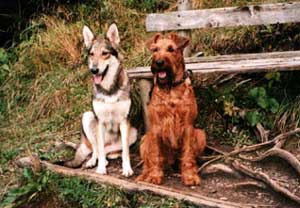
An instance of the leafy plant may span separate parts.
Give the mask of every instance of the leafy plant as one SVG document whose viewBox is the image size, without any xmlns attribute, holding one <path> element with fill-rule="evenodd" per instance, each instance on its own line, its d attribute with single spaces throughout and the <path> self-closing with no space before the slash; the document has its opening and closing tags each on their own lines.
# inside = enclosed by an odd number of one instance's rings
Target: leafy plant
<svg viewBox="0 0 300 208">
<path fill-rule="evenodd" d="M 9 191 L 6 196 L 6 197 L 0 205 L 3 207 L 8 208 L 13 207 L 17 207 L 23 204 L 28 203 L 37 197 L 39 193 L 45 191 L 46 188 L 47 190 L 49 179 L 49 174 L 47 171 L 45 174 L 35 175 L 34 174 L 31 169 L 27 168 L 25 168 L 23 172 L 23 182 L 26 182 L 20 187 L 14 188 Z"/>
<path fill-rule="evenodd" d="M 278 101 L 274 98 L 268 96 L 266 91 L 264 87 L 256 87 L 252 89 L 251 89 L 248 94 L 249 96 L 258 108 L 247 112 L 246 117 L 246 119 L 250 125 L 250 126 L 254 126 L 258 123 L 263 121 L 263 117 L 265 117 L 266 113 L 270 113 L 275 114 L 279 109 L 279 105 Z"/>
</svg>

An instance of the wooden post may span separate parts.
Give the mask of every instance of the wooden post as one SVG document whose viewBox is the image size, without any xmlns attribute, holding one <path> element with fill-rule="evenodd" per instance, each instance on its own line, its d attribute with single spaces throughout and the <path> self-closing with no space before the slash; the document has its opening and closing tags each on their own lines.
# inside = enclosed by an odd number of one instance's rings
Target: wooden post
<svg viewBox="0 0 300 208">
<path fill-rule="evenodd" d="M 192 4 L 191 0 L 179 0 L 177 1 L 178 11 L 181 11 L 188 10 L 192 9 Z M 187 38 L 191 39 L 190 32 L 189 30 L 182 30 L 177 33 L 181 36 L 187 37 Z M 189 57 L 191 55 L 191 51 L 190 46 L 189 46 L 185 48 L 184 53 L 184 57 Z"/>
<path fill-rule="evenodd" d="M 139 92 L 142 104 L 143 112 L 143 117 L 145 128 L 146 133 L 149 128 L 149 122 L 148 109 L 148 105 L 150 101 L 150 92 L 152 88 L 153 84 L 151 80 L 149 79 L 139 79 L 137 85 L 138 83 Z"/>
</svg>

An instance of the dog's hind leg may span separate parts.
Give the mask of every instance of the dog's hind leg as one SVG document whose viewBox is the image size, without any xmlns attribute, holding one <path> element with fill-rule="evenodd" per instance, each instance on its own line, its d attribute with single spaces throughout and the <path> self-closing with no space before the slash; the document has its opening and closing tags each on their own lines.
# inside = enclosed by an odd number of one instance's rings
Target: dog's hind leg
<svg viewBox="0 0 300 208">
<path fill-rule="evenodd" d="M 93 113 L 91 112 L 85 112 L 83 115 L 82 119 L 81 130 L 81 142 L 79 146 L 76 151 L 74 159 L 70 161 L 65 162 L 64 165 L 68 167 L 74 167 L 72 168 L 78 167 L 84 162 L 89 154 L 93 151 L 94 151 L 93 148 L 95 141 L 94 142 L 96 135 L 92 132 L 96 131 L 93 129 L 97 126 L 97 122 Z"/>
<path fill-rule="evenodd" d="M 81 134 L 81 143 L 77 149 L 75 155 L 74 159 L 70 161 L 65 162 L 64 165 L 65 166 L 75 168 L 79 167 L 86 159 L 88 155 L 92 152 L 91 146 L 86 137 L 82 129 Z"/>
<path fill-rule="evenodd" d="M 88 162 L 86 163 L 86 167 L 89 168 L 94 167 L 96 164 L 98 156 L 98 150 L 97 146 L 98 146 L 97 140 L 97 136 L 96 132 L 97 130 L 98 122 L 93 112 L 89 111 L 83 114 L 82 121 L 82 128 L 86 136 L 86 137 L 90 143 L 92 148 L 92 156 Z"/>
</svg>

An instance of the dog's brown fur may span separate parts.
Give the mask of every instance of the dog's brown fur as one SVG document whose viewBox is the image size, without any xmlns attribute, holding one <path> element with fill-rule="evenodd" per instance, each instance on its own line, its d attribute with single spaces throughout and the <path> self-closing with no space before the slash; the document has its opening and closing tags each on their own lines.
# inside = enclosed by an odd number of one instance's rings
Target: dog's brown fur
<svg viewBox="0 0 300 208">
<path fill-rule="evenodd" d="M 142 174 L 136 179 L 139 181 L 144 181 L 156 184 L 161 184 L 163 177 L 163 169 L 164 163 L 171 165 L 175 162 L 176 157 L 180 156 L 181 165 L 180 163 L 182 182 L 186 185 L 200 185 L 200 178 L 197 172 L 198 168 L 196 160 L 197 156 L 203 152 L 206 144 L 206 136 L 203 130 L 194 128 L 193 124 L 198 114 L 196 101 L 190 79 L 184 77 L 185 72 L 185 68 L 183 56 L 183 50 L 188 44 L 189 40 L 172 33 L 165 37 L 160 34 L 155 35 L 147 44 L 148 48 L 153 52 L 153 56 L 151 68 L 154 78 L 155 83 L 149 107 L 149 113 L 150 127 L 148 132 L 143 136 L 140 148 L 140 153 L 144 163 Z M 163 71 L 167 71 L 167 75 L 166 79 L 161 80 L 158 75 L 159 71 Z M 157 60 L 163 60 L 163 66 L 157 66 Z"/>
</svg>

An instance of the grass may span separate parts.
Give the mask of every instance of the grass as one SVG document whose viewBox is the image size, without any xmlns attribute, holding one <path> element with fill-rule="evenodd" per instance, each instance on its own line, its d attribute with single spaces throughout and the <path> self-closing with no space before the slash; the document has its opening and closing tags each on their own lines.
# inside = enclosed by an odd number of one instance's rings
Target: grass
<svg viewBox="0 0 300 208">
<path fill-rule="evenodd" d="M 194 207 L 185 203 L 170 199 L 166 199 L 143 193 L 135 193 L 130 195 L 121 190 L 111 187 L 103 185 L 96 185 L 83 179 L 72 177 L 66 178 L 56 174 L 47 171 L 43 172 L 35 173 L 30 169 L 25 168 L 19 181 L 21 187 L 11 189 L 6 195 L 5 199 L 0 204 L 0 206 L 5 208 L 12 207 L 38 207 L 47 205 L 50 201 L 52 205 L 48 206 L 52 208 L 54 203 L 58 207 L 82 207 L 86 208 L 97 207 L 145 207 L 149 208 L 168 207 Z"/>
<path fill-rule="evenodd" d="M 16 202 L 32 204 L 38 206 L 43 198 L 48 199 L 49 204 L 54 203 L 63 207 L 112 207 L 116 206 L 131 207 L 191 207 L 188 204 L 171 199 L 167 199 L 144 193 L 129 194 L 111 187 L 97 185 L 78 178 L 64 178 L 49 172 L 33 173 L 25 169 L 25 173 L 14 165 L 14 160 L 30 151 L 45 159 L 54 160 L 70 156 L 73 152 L 48 152 L 49 148 L 57 141 L 64 140 L 78 142 L 81 116 L 84 111 L 90 110 L 90 81 L 85 62 L 86 55 L 81 35 L 82 25 L 87 25 L 96 33 L 103 36 L 110 23 L 117 22 L 121 37 L 121 53 L 124 57 L 125 68 L 150 64 L 151 57 L 143 43 L 153 34 L 145 32 L 144 21 L 146 13 L 176 10 L 176 0 L 165 1 L 155 0 L 150 1 L 128 0 L 124 1 L 114 0 L 110 1 L 89 1 L 85 3 L 49 8 L 47 13 L 34 15 L 27 27 L 19 36 L 20 42 L 16 43 L 10 48 L 0 50 L 0 136 L 1 148 L 0 152 L 1 174 L 0 186 L 5 188 L 0 191 L 0 201 L 5 202 L 7 207 L 14 206 Z M 300 90 L 297 84 L 300 76 L 299 72 L 286 72 L 288 73 L 266 74 L 236 75 L 230 78 L 225 75 L 214 75 L 193 81 L 199 107 L 199 114 L 195 126 L 205 128 L 212 141 L 216 140 L 223 144 L 239 146 L 259 142 L 252 124 L 259 121 L 274 135 L 280 132 L 297 127 L 299 123 L 299 96 Z M 281 25 L 195 30 L 192 34 L 192 52 L 203 51 L 205 55 L 288 50 L 299 50 L 300 40 L 300 24 L 287 24 Z M 194 8 L 206 8 L 275 2 L 258 0 L 252 1 L 222 1 L 194 0 Z M 131 112 L 131 117 L 136 125 L 141 123 L 141 108 L 136 85 L 132 81 L 132 96 L 134 107 Z M 279 104 L 277 111 L 273 112 L 262 104 L 262 99 L 266 102 L 272 98 Z M 266 95 L 261 98 L 252 98 L 250 91 L 256 88 L 263 88 Z M 248 119 L 243 115 L 249 113 Z M 241 84 L 245 79 L 250 81 Z M 221 82 L 225 77 L 227 82 Z"/>
</svg>

